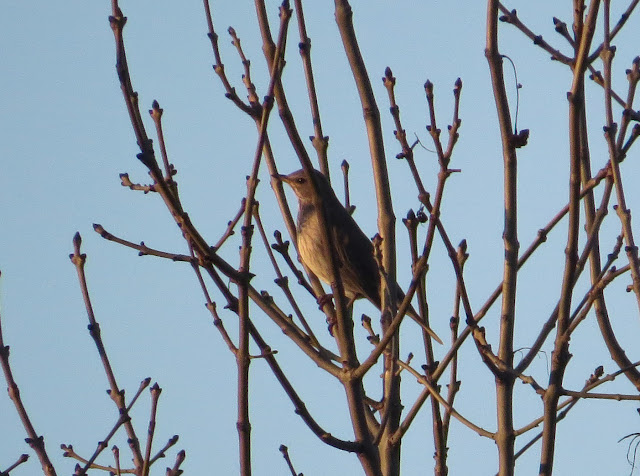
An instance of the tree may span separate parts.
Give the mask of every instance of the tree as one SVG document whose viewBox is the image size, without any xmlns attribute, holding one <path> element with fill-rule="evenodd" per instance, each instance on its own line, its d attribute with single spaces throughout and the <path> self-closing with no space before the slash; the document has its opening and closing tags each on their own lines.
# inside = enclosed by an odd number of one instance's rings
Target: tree
<svg viewBox="0 0 640 476">
<path fill-rule="evenodd" d="M 361 210 L 377 209 L 377 250 L 383 290 L 406 284 L 406 303 L 383 291 L 383 316 L 359 319 L 360 301 L 352 308 L 343 293 L 339 257 L 333 256 L 332 300 L 328 300 L 318 278 L 302 271 L 294 250 L 296 227 L 282 184 L 274 179 L 271 184 L 281 218 L 257 205 L 272 200 L 264 182 L 283 168 L 283 146 L 271 116 L 276 111 L 292 150 L 305 171 L 315 167 L 332 176 L 334 189 L 339 192 L 335 158 L 331 157 L 321 118 L 322 96 L 317 94 L 301 1 L 281 4 L 277 29 L 264 2 L 256 2 L 257 22 L 267 67 L 261 70 L 262 90 L 252 84 L 258 68 L 248 60 L 235 29 L 228 29 L 242 67 L 247 100 L 226 70 L 228 53 L 221 47 L 209 5 L 204 1 L 215 70 L 229 100 L 256 124 L 253 161 L 241 159 L 248 176 L 246 195 L 222 238 L 214 243 L 191 216 L 175 178 L 182 167 L 165 150 L 161 105 L 154 101 L 150 111 L 158 140 L 151 141 L 132 82 L 122 35 L 126 19 L 115 1 L 110 21 L 116 41 L 117 71 L 142 163 L 152 177 L 148 185 L 122 174 L 122 185 L 161 198 L 187 242 L 187 253 L 166 252 L 113 234 L 106 226 L 94 226 L 100 236 L 146 254 L 191 264 L 216 328 L 236 359 L 240 474 L 251 474 L 251 408 L 264 398 L 254 380 L 257 363 L 270 369 L 304 423 L 324 443 L 338 451 L 355 453 L 365 475 L 400 475 L 406 432 L 418 426 L 416 418 L 430 412 L 435 474 L 448 474 L 451 422 L 456 420 L 496 445 L 498 474 L 514 474 L 517 459 L 541 439 L 537 457 L 541 474 L 551 474 L 557 454 L 558 422 L 586 399 L 634 401 L 639 397 L 630 391 L 592 390 L 614 379 L 625 379 L 638 389 L 639 374 L 614 329 L 622 317 L 640 306 L 640 267 L 631 224 L 629 187 L 621 174 L 640 128 L 633 104 L 636 85 L 640 79 L 640 60 L 627 61 L 627 84 L 617 82 L 613 66 L 614 44 L 636 6 L 632 1 L 624 12 L 611 12 L 610 2 L 573 3 L 573 20 L 553 19 L 558 38 L 548 42 L 519 14 L 497 2 L 487 1 L 485 52 L 499 127 L 487 122 L 485 130 L 500 137 L 503 168 L 503 252 L 469 274 L 480 226 L 488 225 L 489 220 L 473 223 L 460 219 L 460 206 L 446 206 L 451 185 L 468 165 L 457 157 L 465 99 L 461 80 L 454 81 L 448 134 L 441 134 L 443 112 L 435 107 L 442 85 L 426 81 L 427 128 L 431 142 L 410 139 L 399 111 L 409 109 L 395 98 L 402 80 L 387 67 L 382 78 L 401 162 L 390 161 L 390 134 L 384 134 L 381 97 L 360 49 L 349 2 L 335 1 L 336 23 L 363 114 L 370 161 L 343 162 L 344 183 L 361 182 L 367 166 L 373 176 L 377 208 L 357 200 L 354 217 L 362 224 Z M 567 94 L 566 152 L 555 149 L 556 163 L 546 164 L 537 156 L 534 165 L 520 164 L 529 146 L 529 129 L 518 129 L 514 110 L 520 85 L 506 86 L 511 69 L 497 35 L 512 26 L 572 74 L 564 86 Z M 285 344 L 291 359 L 308 358 L 314 377 L 325 371 L 344 394 L 329 405 L 347 407 L 350 433 L 341 425 L 335 431 L 316 417 L 307 399 L 318 399 L 307 380 L 291 379 L 291 362 L 277 354 Z M 303 114 L 288 105 L 301 86 L 284 75 L 292 65 L 290 21 L 294 15 L 299 28 L 300 69 L 304 70 L 313 127 L 313 159 L 299 129 Z M 579 331 L 595 319 L 615 369 L 594 364 L 590 375 L 581 367 L 593 364 L 593 354 L 579 345 Z M 390 192 L 410 188 L 416 209 L 403 217 L 409 237 L 409 251 L 396 247 L 396 213 Z M 479 398 L 493 403 L 491 419 L 482 410 L 466 411 L 464 372 L 481 373 Z M 529 199 L 539 205 L 541 191 L 560 199 L 542 228 L 520 212 Z M 446 343 L 441 348 L 404 317 L 411 297 L 425 324 L 435 328 Z M 475 213 L 489 213 L 493 204 L 471 192 L 465 203 Z M 150 454 L 132 445 L 137 474 L 147 474 Z M 407 165 L 413 181 L 394 186 L 389 170 Z M 317 300 L 330 323 L 331 335 L 308 316 L 315 308 Z M 566 251 L 547 262 L 542 257 L 548 236 Z M 114 379 L 110 378 L 111 394 L 123 416 L 129 413 Z M 556 186 L 563 184 L 560 194 L 520 170 L 536 170 Z M 275 346 L 267 328 L 264 315 L 286 336 Z M 541 262 L 536 283 L 526 274 L 530 255 Z M 604 124 L 606 150 L 595 144 L 594 124 Z M 72 259 L 81 273 L 84 261 L 78 234 Z M 521 249 L 522 229 L 541 228 L 536 237 Z M 444 301 L 454 299 L 449 325 L 443 324 Z M 622 276 L 632 283 L 625 297 L 615 293 Z M 549 357 L 549 370 L 530 367 L 540 355 Z M 586 106 L 598 101 L 605 106 L 593 119 Z M 486 177 L 478 189 L 487 194 L 497 187 Z M 260 240 L 273 266 L 257 259 Z M 531 313 L 527 293 L 545 304 Z M 239 259 L 229 248 L 238 228 Z M 31 440 L 41 458 L 44 453 L 33 433 Z M 100 349 L 102 345 L 93 322 L 91 332 Z M 274 278 L 282 293 L 264 284 Z M 487 281 L 487 274 L 498 277 L 495 289 Z M 288 274 L 303 286 L 290 286 Z M 131 440 L 133 427 L 123 418 Z M 217 166 L 218 177 L 226 174 L 222 165 Z M 582 388 L 576 387 L 576 379 L 586 380 Z M 486 394 L 491 382 L 496 396 Z M 420 163 L 418 153 L 433 164 Z M 347 190 L 345 204 L 350 208 L 351 199 Z M 520 380 L 527 390 L 515 390 Z M 540 58 L 530 51 L 524 58 Z M 575 360 L 581 365 L 570 374 Z"/>
</svg>

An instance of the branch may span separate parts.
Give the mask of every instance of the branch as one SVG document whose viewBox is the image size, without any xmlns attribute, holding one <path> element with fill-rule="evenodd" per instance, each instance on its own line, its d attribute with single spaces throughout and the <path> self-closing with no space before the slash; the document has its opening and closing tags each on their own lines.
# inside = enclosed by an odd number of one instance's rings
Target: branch
<svg viewBox="0 0 640 476">
<path fill-rule="evenodd" d="M 281 328 L 284 334 L 288 336 L 319 366 L 334 376 L 338 376 L 340 372 L 339 368 L 330 363 L 330 359 L 339 360 L 336 356 L 326 349 L 322 348 L 316 349 L 310 345 L 308 337 L 278 308 L 270 297 L 250 286 L 249 291 L 249 296 L 258 306 L 264 312 Z M 116 242 L 130 248 L 142 251 L 141 255 L 149 255 L 161 257 L 175 261 L 188 262 L 194 266 L 194 258 L 189 256 L 162 252 L 149 248 L 143 243 L 139 245 L 135 243 L 119 238 L 105 230 L 101 225 L 95 225 L 94 229 L 105 239 Z M 232 266 L 214 253 L 211 257 L 215 257 L 215 264 L 204 257 L 201 262 L 195 263 L 205 269 L 223 292 L 233 298 L 229 291 L 215 271 L 212 265 L 216 264 L 226 277 L 237 283 L 237 272 Z M 233 310 L 234 303 L 230 302 L 227 306 Z"/>
<path fill-rule="evenodd" d="M 558 61 L 566 65 L 571 65 L 573 60 L 572 59 L 550 45 L 543 39 L 542 35 L 537 35 L 531 31 L 528 27 L 521 22 L 517 15 L 517 11 L 514 9 L 510 11 L 500 2 L 497 6 L 504 15 L 499 18 L 503 22 L 511 24 L 532 40 L 535 45 L 541 48 L 551 55 L 551 59 Z"/>
<path fill-rule="evenodd" d="M 619 163 L 621 161 L 620 149 L 616 144 L 617 125 L 613 120 L 613 116 L 611 96 L 612 86 L 612 65 L 615 49 L 610 43 L 611 38 L 610 23 L 610 0 L 604 0 L 604 40 L 601 55 L 604 67 L 604 81 L 606 124 L 604 128 L 605 136 L 608 145 L 613 177 L 618 204 L 615 209 L 622 224 L 625 242 L 625 249 L 631 269 L 633 291 L 634 291 L 639 309 L 640 309 L 640 260 L 638 256 L 638 248 L 635 243 L 631 223 L 631 212 L 627 206 Z M 631 99 L 634 91 L 630 90 Z M 619 132 L 624 135 L 624 129 Z M 624 139 L 619 139 L 620 145 Z"/>
<path fill-rule="evenodd" d="M 502 142 L 502 149 L 504 168 L 504 227 L 503 236 L 505 257 L 504 262 L 501 317 L 500 322 L 500 340 L 498 354 L 501 360 L 509 367 L 513 367 L 513 341 L 515 322 L 515 307 L 519 245 L 517 231 L 517 165 L 516 142 L 514 138 L 507 94 L 504 79 L 502 58 L 498 46 L 498 11 L 501 4 L 496 0 L 487 0 L 487 29 L 485 55 L 489 65 Z M 512 403 L 514 379 L 510 376 L 496 379 L 498 422 L 496 441 L 498 445 L 500 476 L 512 474 L 515 463 L 513 456 L 514 445 Z"/>
<path fill-rule="evenodd" d="M 640 0 L 632 0 L 626 10 L 622 13 L 620 18 L 616 24 L 610 32 L 609 36 L 609 40 L 613 40 L 615 37 L 621 30 L 624 26 L 638 4 Z M 588 58 L 590 63 L 594 61 L 599 57 L 604 47 L 604 43 L 601 43 Z"/>
<path fill-rule="evenodd" d="M 233 102 L 239 109 L 255 119 L 260 113 L 255 104 L 245 104 L 238 96 L 234 87 L 232 87 L 226 75 L 224 65 L 221 58 L 218 43 L 218 36 L 214 29 L 212 17 L 209 4 L 209 0 L 203 0 L 204 4 L 206 18 L 209 30 L 207 36 L 209 37 L 216 62 L 213 66 L 213 69 L 220 79 L 226 92 L 225 96 Z"/>
<path fill-rule="evenodd" d="M 9 346 L 5 345 L 2 334 L 1 319 L 0 315 L 0 364 L 2 368 L 7 385 L 7 392 L 14 405 L 27 434 L 26 441 L 34 451 L 40 460 L 43 472 L 47 476 L 56 476 L 56 472 L 47 454 L 43 436 L 38 436 L 28 415 L 21 398 L 19 388 L 14 378 L 9 362 Z M 6 470 L 7 474 L 16 467 L 27 459 L 26 455 L 22 455 L 17 462 Z"/>
<path fill-rule="evenodd" d="M 72 445 L 68 445 L 62 444 L 63 456 L 76 459 L 84 464 L 84 468 L 76 467 L 76 475 L 85 475 L 89 469 L 96 468 L 105 470 L 103 466 L 95 464 L 95 461 L 103 450 L 107 448 L 109 442 L 121 426 L 126 423 L 130 423 L 131 419 L 129 413 L 131 409 L 145 389 L 149 386 L 151 379 L 146 377 L 140 384 L 136 393 L 127 407 L 124 413 L 121 412 L 119 418 L 103 440 L 98 442 L 97 448 L 89 459 L 82 458 L 74 450 Z M 140 474 L 137 467 L 132 469 L 123 471 L 123 472 Z M 133 441 L 129 440 L 130 447 L 133 447 Z"/>
<path fill-rule="evenodd" d="M 243 476 L 251 476 L 251 451 L 250 436 L 251 428 L 249 414 L 249 367 L 250 363 L 249 352 L 250 324 L 249 315 L 249 282 L 252 276 L 250 270 L 251 243 L 253 231 L 252 219 L 254 214 L 255 200 L 255 194 L 258 183 L 258 175 L 264 146 L 266 139 L 267 127 L 273 103 L 273 93 L 275 85 L 279 80 L 284 65 L 283 61 L 289 21 L 291 17 L 291 11 L 286 0 L 280 6 L 280 26 L 278 41 L 271 68 L 270 82 L 262 107 L 262 114 L 258 139 L 255 152 L 252 170 L 247 182 L 247 193 L 244 212 L 244 220 L 242 228 L 242 245 L 240 249 L 240 262 L 239 273 L 242 278 L 238 284 L 239 296 L 238 302 L 239 332 L 238 350 L 236 356 L 238 379 L 238 421 L 240 472 Z"/>
<path fill-rule="evenodd" d="M 132 451 L 134 464 L 138 471 L 142 468 L 143 460 L 137 436 L 129 418 L 127 405 L 125 403 L 124 391 L 119 388 L 102 340 L 101 335 L 100 327 L 95 318 L 88 290 L 84 268 L 86 260 L 86 255 L 81 253 L 80 249 L 81 245 L 81 237 L 79 233 L 76 233 L 73 240 L 74 252 L 70 256 L 71 261 L 75 265 L 88 317 L 90 323 L 88 327 L 90 334 L 93 339 L 96 346 L 104 368 L 110 388 L 109 395 L 117 407 L 126 430 Z"/>
<path fill-rule="evenodd" d="M 495 434 L 473 423 L 461 415 L 451 406 L 446 401 L 424 375 L 422 375 L 410 366 L 399 360 L 398 365 L 409 372 L 417 378 L 418 382 L 425 386 L 425 390 L 417 400 L 400 427 L 397 433 L 392 437 L 396 441 L 400 441 L 402 437 L 409 427 L 419 408 L 429 395 L 438 400 L 438 402 L 460 422 L 482 436 L 495 439 Z"/>
<path fill-rule="evenodd" d="M 567 96 L 569 103 L 570 174 L 568 227 L 565 263 L 560 301 L 558 309 L 557 330 L 548 387 L 543 398 L 544 404 L 544 422 L 540 463 L 540 476 L 550 475 L 553 467 L 557 418 L 557 408 L 565 370 L 569 360 L 569 325 L 571 301 L 576 280 L 576 270 L 580 215 L 580 208 L 581 126 L 581 118 L 585 105 L 584 82 L 588 61 L 588 54 L 594 34 L 600 4 L 599 0 L 591 0 L 585 23 L 576 28 L 577 35 L 572 86 Z"/>
<path fill-rule="evenodd" d="M 15 468 L 24 463 L 28 460 L 29 456 L 26 454 L 21 454 L 16 461 L 16 462 L 11 465 L 4 470 L 0 470 L 0 474 L 8 476 Z"/>
<path fill-rule="evenodd" d="M 299 50 L 302 60 L 309 98 L 312 121 L 314 128 L 314 135 L 310 139 L 317 153 L 320 169 L 325 176 L 329 177 L 329 169 L 328 165 L 327 152 L 329 137 L 323 135 L 323 133 L 313 72 L 311 58 L 311 41 L 307 34 L 302 4 L 302 0 L 294 0 L 296 14 L 298 22 L 300 40 L 299 45 Z"/>
</svg>

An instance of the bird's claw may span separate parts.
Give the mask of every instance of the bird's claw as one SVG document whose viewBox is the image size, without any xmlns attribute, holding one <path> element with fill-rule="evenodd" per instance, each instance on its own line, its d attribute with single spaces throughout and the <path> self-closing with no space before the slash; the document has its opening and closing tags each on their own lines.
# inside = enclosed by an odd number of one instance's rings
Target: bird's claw
<svg viewBox="0 0 640 476">
<path fill-rule="evenodd" d="M 333 299 L 333 294 L 329 293 L 330 294 L 325 294 L 316 299 L 320 310 L 323 310 L 323 307 Z"/>
<path fill-rule="evenodd" d="M 320 310 L 323 311 L 324 306 L 332 301 L 334 295 L 330 293 L 329 294 L 325 294 L 316 299 Z M 327 317 L 328 330 L 330 335 L 333 337 L 333 329 L 336 324 L 335 317 Z"/>
</svg>

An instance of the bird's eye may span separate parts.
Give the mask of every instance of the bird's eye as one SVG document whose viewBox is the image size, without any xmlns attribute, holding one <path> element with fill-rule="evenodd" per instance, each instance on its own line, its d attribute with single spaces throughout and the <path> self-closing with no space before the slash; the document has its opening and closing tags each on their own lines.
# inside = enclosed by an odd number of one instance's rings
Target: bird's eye
<svg viewBox="0 0 640 476">
<path fill-rule="evenodd" d="M 303 184 L 307 181 L 306 180 L 305 178 L 300 178 L 296 179 L 296 181 L 298 184 Z"/>
</svg>

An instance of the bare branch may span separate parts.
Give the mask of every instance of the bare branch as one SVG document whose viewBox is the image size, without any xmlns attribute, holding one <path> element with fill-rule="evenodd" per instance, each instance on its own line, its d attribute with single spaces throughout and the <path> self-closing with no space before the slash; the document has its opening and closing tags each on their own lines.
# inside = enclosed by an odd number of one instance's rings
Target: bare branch
<svg viewBox="0 0 640 476">
<path fill-rule="evenodd" d="M 20 396 L 20 390 L 14 378 L 9 362 L 9 346 L 5 345 L 2 334 L 1 317 L 0 315 L 0 364 L 2 368 L 7 386 L 8 394 L 14 405 L 27 434 L 26 441 L 35 452 L 39 459 L 45 476 L 56 476 L 56 471 L 49 458 L 45 448 L 43 436 L 38 436 Z M 17 462 L 6 470 L 7 474 L 13 469 L 27 460 L 26 455 L 22 455 Z"/>
</svg>

